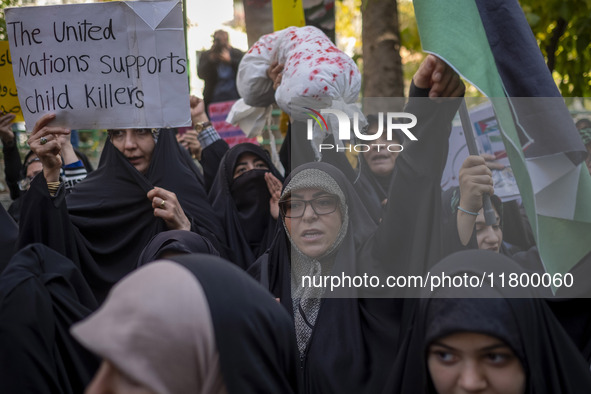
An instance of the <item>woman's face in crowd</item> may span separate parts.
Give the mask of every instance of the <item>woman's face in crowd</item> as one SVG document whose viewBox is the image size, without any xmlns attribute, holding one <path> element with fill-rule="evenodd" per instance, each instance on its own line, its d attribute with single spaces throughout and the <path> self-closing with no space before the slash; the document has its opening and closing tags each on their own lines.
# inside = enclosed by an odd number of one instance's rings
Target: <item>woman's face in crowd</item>
<svg viewBox="0 0 591 394">
<path fill-rule="evenodd" d="M 372 173 L 378 176 L 386 176 L 391 174 L 394 169 L 396 159 L 400 152 L 392 152 L 388 150 L 388 146 L 394 144 L 400 144 L 397 140 L 388 141 L 383 133 L 383 135 L 369 146 L 371 149 L 367 152 L 362 153 Z M 369 132 L 372 133 L 377 133 L 377 126 Z M 391 150 L 397 150 L 401 147 L 391 147 Z"/>
<path fill-rule="evenodd" d="M 155 142 L 151 129 L 127 129 L 123 130 L 114 130 L 110 131 L 111 142 L 116 147 L 139 172 L 144 173 L 148 170 L 153 152 L 155 147 Z"/>
<path fill-rule="evenodd" d="M 155 394 L 155 393 L 141 384 L 133 380 L 123 373 L 116 367 L 107 360 L 103 360 L 102 364 L 91 382 L 85 391 L 85 394 Z"/>
<path fill-rule="evenodd" d="M 495 224 L 491 226 L 487 226 L 485 221 L 483 208 L 479 212 L 475 224 L 475 228 L 478 247 L 480 249 L 491 250 L 495 252 L 499 252 L 503 238 L 503 234 L 500 225 L 500 218 L 495 208 L 493 207 L 496 219 Z"/>
<path fill-rule="evenodd" d="M 510 347 L 501 340 L 488 335 L 470 332 L 459 332 L 434 341 L 429 347 L 427 357 L 428 369 L 435 388 L 438 394 L 462 394 L 466 393 L 491 394 L 525 394 L 526 378 L 522 364 Z"/>
<path fill-rule="evenodd" d="M 246 172 L 255 169 L 264 169 L 269 170 L 269 168 L 264 160 L 258 156 L 252 153 L 247 152 L 240 155 L 237 160 L 236 164 L 234 168 L 233 179 L 234 179 Z"/>
<path fill-rule="evenodd" d="M 292 240 L 300 251 L 309 257 L 316 258 L 321 256 L 327 252 L 336 240 L 342 223 L 342 218 L 337 197 L 322 190 L 314 188 L 302 189 L 293 191 L 290 197 L 293 207 L 305 205 L 304 211 L 302 217 L 284 217 L 286 227 L 288 230 Z M 336 209 L 330 213 L 320 214 L 316 213 L 309 201 L 313 200 L 317 210 L 322 213 L 323 209 L 330 212 L 336 203 Z"/>
<path fill-rule="evenodd" d="M 31 179 L 43 170 L 43 169 L 42 165 L 40 161 L 33 161 L 28 165 L 26 173 L 26 177 L 31 178 Z"/>
</svg>

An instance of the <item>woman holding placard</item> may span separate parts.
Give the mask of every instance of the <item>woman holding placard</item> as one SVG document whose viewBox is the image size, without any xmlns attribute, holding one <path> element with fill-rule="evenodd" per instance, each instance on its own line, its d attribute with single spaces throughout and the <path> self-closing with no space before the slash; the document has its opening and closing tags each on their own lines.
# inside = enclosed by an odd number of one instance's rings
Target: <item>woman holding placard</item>
<svg viewBox="0 0 591 394">
<path fill-rule="evenodd" d="M 218 250 L 223 251 L 224 236 L 219 222 L 213 213 L 196 169 L 183 154 L 171 130 L 143 129 L 110 130 L 97 170 L 77 186 L 66 196 L 59 180 L 60 148 L 57 136 L 70 133 L 67 129 L 51 125 L 55 114 L 45 114 L 35 125 L 29 139 L 29 145 L 43 163 L 43 175 L 33 181 L 23 208 L 19 247 L 35 242 L 41 242 L 79 263 L 84 274 L 99 301 L 103 299 L 112 285 L 133 269 L 143 248 L 154 235 L 165 230 L 177 229 L 194 231 L 208 238 Z"/>
</svg>

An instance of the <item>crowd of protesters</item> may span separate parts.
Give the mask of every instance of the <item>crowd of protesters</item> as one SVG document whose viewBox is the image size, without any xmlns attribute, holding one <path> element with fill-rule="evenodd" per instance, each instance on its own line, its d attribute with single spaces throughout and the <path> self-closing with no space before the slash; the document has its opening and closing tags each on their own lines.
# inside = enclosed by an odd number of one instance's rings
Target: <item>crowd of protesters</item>
<svg viewBox="0 0 591 394">
<path fill-rule="evenodd" d="M 300 133 L 301 119 L 291 113 L 283 174 L 263 147 L 245 142 L 230 148 L 211 123 L 202 99 L 189 96 L 193 129 L 184 137 L 175 136 L 174 130 L 135 128 L 109 130 L 98 168 L 93 169 L 86 158 L 69 144 L 69 129 L 52 125 L 57 114 L 41 115 L 28 137 L 29 152 L 22 164 L 11 128 L 14 115 L 0 116 L 0 132 L 13 207 L 0 213 L 0 227 L 3 237 L 0 264 L 0 393 L 161 393 L 566 393 L 591 393 L 591 310 L 586 299 L 558 299 L 530 288 L 468 288 L 460 294 L 444 289 L 429 294 L 390 292 L 382 287 L 343 287 L 330 294 L 325 286 L 306 286 L 304 278 L 320 279 L 330 276 L 419 276 L 439 273 L 460 277 L 468 273 L 479 277 L 499 272 L 540 273 L 544 270 L 527 221 L 516 203 L 502 202 L 495 194 L 490 159 L 469 155 L 459 172 L 459 187 L 442 193 L 440 183 L 447 157 L 452 122 L 466 89 L 460 76 L 441 59 L 428 54 L 413 77 L 405 110 L 418 118 L 412 142 L 399 133 L 379 142 L 405 147 L 396 151 L 369 149 L 352 165 L 342 152 L 322 154 Z M 272 60 L 261 74 L 240 69 L 239 76 L 265 79 L 252 82 L 287 96 L 295 64 Z M 216 32 L 216 45 L 202 62 L 221 61 L 235 72 L 242 54 L 233 55 L 223 32 Z M 291 28 L 284 34 L 263 42 L 295 42 L 289 50 L 297 54 L 299 38 L 318 33 L 312 28 L 300 32 Z M 335 101 L 349 95 L 355 80 L 352 72 L 345 88 L 336 74 L 330 87 Z M 483 213 L 483 195 L 491 197 L 496 222 L 486 223 Z M 590 153 L 591 121 L 581 120 L 576 124 Z M 374 135 L 380 120 L 371 114 L 364 132 Z M 507 223 L 517 223 L 519 236 L 505 236 Z M 268 92 L 256 90 L 248 94 L 268 97 Z M 316 64 L 334 68 L 333 60 Z M 253 52 L 244 56 L 247 68 Z"/>
</svg>

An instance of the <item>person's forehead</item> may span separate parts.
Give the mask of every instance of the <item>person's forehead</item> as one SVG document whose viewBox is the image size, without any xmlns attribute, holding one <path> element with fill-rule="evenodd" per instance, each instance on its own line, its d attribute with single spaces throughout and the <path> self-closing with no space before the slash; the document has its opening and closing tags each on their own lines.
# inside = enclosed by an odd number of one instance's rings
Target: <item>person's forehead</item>
<svg viewBox="0 0 591 394">
<path fill-rule="evenodd" d="M 260 156 L 254 153 L 250 152 L 244 152 L 238 156 L 237 163 L 239 164 L 242 162 L 251 161 L 255 161 L 259 160 L 264 161 Z"/>
<path fill-rule="evenodd" d="M 483 213 L 481 212 L 479 212 L 478 216 L 477 216 L 475 224 L 478 225 L 486 225 L 486 221 Z M 500 221 L 500 217 L 495 211 L 495 224 L 498 224 Z"/>
<path fill-rule="evenodd" d="M 37 161 L 33 162 L 27 167 L 26 176 L 32 176 L 42 171 L 43 167 L 42 168 L 42 164 L 40 161 Z"/>
<path fill-rule="evenodd" d="M 399 138 L 398 134 L 394 133 L 392 133 L 392 138 L 388 139 L 387 131 L 383 130 L 382 133 L 379 138 L 375 139 L 373 143 L 389 143 L 400 144 L 401 142 L 400 138 Z M 372 135 L 376 133 L 378 129 L 377 125 L 373 126 L 375 127 L 370 127 L 367 132 L 367 134 Z"/>
<path fill-rule="evenodd" d="M 301 189 L 297 189 L 293 191 L 292 192 L 292 197 L 298 197 L 298 198 L 311 196 L 312 197 L 318 197 L 323 195 L 327 195 L 331 194 L 324 190 L 316 188 L 303 188 Z"/>
<path fill-rule="evenodd" d="M 38 159 L 30 162 L 29 163 L 27 167 L 27 170 L 29 170 L 33 168 L 42 167 L 42 164 Z"/>
<path fill-rule="evenodd" d="M 502 340 L 487 334 L 471 331 L 458 331 L 435 341 L 435 344 L 440 344 L 463 350 L 476 350 L 489 349 L 493 347 L 508 347 L 508 345 Z"/>
</svg>

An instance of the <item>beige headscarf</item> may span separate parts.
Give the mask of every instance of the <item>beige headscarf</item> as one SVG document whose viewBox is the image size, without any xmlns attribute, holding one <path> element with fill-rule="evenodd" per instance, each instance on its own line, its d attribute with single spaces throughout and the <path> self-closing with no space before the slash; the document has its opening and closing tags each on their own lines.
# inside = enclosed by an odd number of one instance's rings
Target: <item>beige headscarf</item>
<svg viewBox="0 0 591 394">
<path fill-rule="evenodd" d="M 212 320 L 207 300 L 201 285 L 192 273 L 184 267 L 171 261 L 161 260 L 140 268 L 114 286 L 102 307 L 86 319 L 72 327 L 71 332 L 75 338 L 92 351 L 111 362 L 125 374 L 158 394 L 209 393 L 227 393 L 222 377 Z"/>
</svg>

